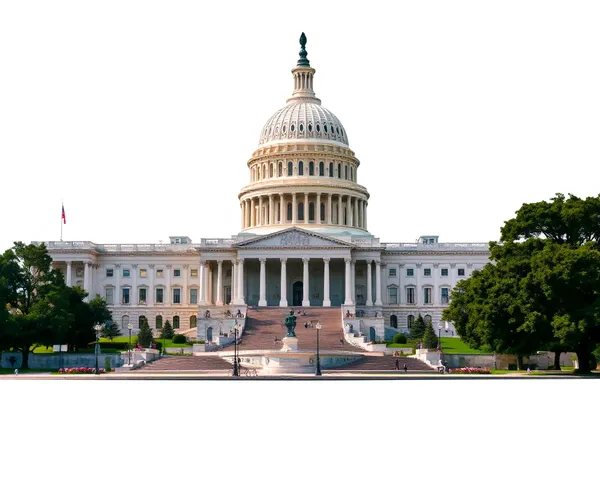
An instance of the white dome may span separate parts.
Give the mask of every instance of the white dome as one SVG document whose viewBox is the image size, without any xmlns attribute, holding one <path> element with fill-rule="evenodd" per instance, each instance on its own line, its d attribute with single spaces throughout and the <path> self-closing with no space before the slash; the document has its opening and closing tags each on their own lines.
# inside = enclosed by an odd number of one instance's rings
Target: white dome
<svg viewBox="0 0 600 480">
<path fill-rule="evenodd" d="M 284 141 L 290 139 L 317 139 L 334 141 L 349 146 L 346 133 L 340 121 L 334 114 L 311 99 L 306 99 L 307 101 L 291 102 L 276 112 L 266 123 L 262 130 L 259 145 L 263 146 L 268 143 Z"/>
</svg>

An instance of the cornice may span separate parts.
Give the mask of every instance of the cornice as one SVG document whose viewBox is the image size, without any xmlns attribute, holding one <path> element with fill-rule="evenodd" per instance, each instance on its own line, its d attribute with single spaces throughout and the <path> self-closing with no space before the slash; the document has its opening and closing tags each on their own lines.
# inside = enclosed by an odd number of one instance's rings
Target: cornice
<svg viewBox="0 0 600 480">
<path fill-rule="evenodd" d="M 288 194 L 290 195 L 294 193 L 299 194 L 309 193 L 310 194 L 323 193 L 321 194 L 330 193 L 336 195 L 347 195 L 347 191 L 365 196 L 367 201 L 371 196 L 365 186 L 352 182 L 348 182 L 348 185 L 330 185 L 322 183 L 308 181 L 300 183 L 282 183 L 270 185 L 258 185 L 255 183 L 243 187 L 238 195 L 240 202 L 244 196 L 248 195 L 255 196 L 262 195 L 266 196 L 270 195 Z M 330 192 L 324 191 L 319 192 L 311 191 L 304 192 L 305 189 L 312 189 L 331 190 Z"/>
<path fill-rule="evenodd" d="M 489 252 L 467 251 L 462 251 L 458 250 L 454 251 L 401 251 L 401 250 L 390 252 L 391 251 L 382 250 L 382 253 L 387 256 L 433 256 L 449 255 L 456 256 L 480 256 L 484 255 L 489 258 Z"/>
</svg>

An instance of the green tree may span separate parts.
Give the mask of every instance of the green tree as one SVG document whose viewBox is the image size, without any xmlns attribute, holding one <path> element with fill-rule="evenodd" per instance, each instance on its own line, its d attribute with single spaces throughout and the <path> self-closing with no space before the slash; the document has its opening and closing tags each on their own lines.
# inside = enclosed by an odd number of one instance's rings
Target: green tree
<svg viewBox="0 0 600 480">
<path fill-rule="evenodd" d="M 419 314 L 412 327 L 410 330 L 409 338 L 417 342 L 421 341 L 425 332 L 426 326 L 423 317 Z"/>
<path fill-rule="evenodd" d="M 172 339 L 174 335 L 174 331 L 172 326 L 168 319 L 163 326 L 161 330 L 161 334 L 160 338 L 163 339 Z"/>
<path fill-rule="evenodd" d="M 144 320 L 141 327 L 137 337 L 137 341 L 141 347 L 145 348 L 149 348 L 153 341 L 153 335 L 148 323 L 147 320 Z"/>
<path fill-rule="evenodd" d="M 438 345 L 438 338 L 432 325 L 431 320 L 428 320 L 425 327 L 425 331 L 422 340 L 424 348 L 429 349 L 436 349 Z"/>
<path fill-rule="evenodd" d="M 105 323 L 105 324 L 101 334 L 103 338 L 109 338 L 111 342 L 116 337 L 120 336 L 121 334 L 119 327 L 116 323 L 111 320 L 110 320 Z"/>
</svg>

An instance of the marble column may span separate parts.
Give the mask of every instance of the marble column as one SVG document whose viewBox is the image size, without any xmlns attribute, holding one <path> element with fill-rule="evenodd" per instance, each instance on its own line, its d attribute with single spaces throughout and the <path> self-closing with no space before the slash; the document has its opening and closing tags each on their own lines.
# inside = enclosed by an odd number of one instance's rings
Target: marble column
<svg viewBox="0 0 600 480">
<path fill-rule="evenodd" d="M 345 262 L 345 296 L 344 305 L 353 305 L 351 295 L 350 297 L 351 287 L 351 263 L 350 265 L 351 259 L 346 257 Z"/>
<path fill-rule="evenodd" d="M 297 223 L 297 200 L 296 193 L 293 193 L 292 196 L 292 223 L 295 224 Z"/>
<path fill-rule="evenodd" d="M 381 261 L 379 260 L 375 260 L 376 264 L 376 297 L 375 306 L 382 306 L 382 302 L 381 279 Z"/>
<path fill-rule="evenodd" d="M 67 264 L 66 281 L 66 285 L 70 287 L 72 286 L 72 263 L 71 261 L 67 261 L 66 264 Z M 118 272 L 114 272 L 115 277 L 116 275 L 116 273 Z"/>
<path fill-rule="evenodd" d="M 274 203 L 274 199 L 273 195 L 269 195 L 269 219 L 268 224 L 271 225 L 275 224 L 275 218 Z"/>
<path fill-rule="evenodd" d="M 373 306 L 372 293 L 372 271 L 371 267 L 372 261 L 368 259 L 367 264 L 367 295 L 366 306 Z"/>
<path fill-rule="evenodd" d="M 240 203 L 241 217 L 241 228 L 244 229 L 245 227 L 245 211 L 244 207 L 245 205 L 243 201 Z"/>
<path fill-rule="evenodd" d="M 353 203 L 353 212 L 354 220 L 353 224 L 356 228 L 360 226 L 359 221 L 359 199 L 355 197 L 354 196 Z"/>
<path fill-rule="evenodd" d="M 309 223 L 309 195 L 310 194 L 306 193 L 304 195 L 304 223 L 307 224 Z"/>
<path fill-rule="evenodd" d="M 137 287 L 137 279 L 139 270 L 137 264 L 132 264 L 130 274 L 131 276 L 132 286 L 130 294 L 130 304 L 135 305 L 139 304 L 139 293 Z"/>
<path fill-rule="evenodd" d="M 115 280 L 115 290 L 116 288 L 114 299 L 115 297 L 115 304 L 117 305 L 121 305 L 122 301 L 122 294 L 120 290 L 120 278 L 121 270 L 120 272 L 121 265 L 119 264 L 115 264 L 114 272 Z"/>
<path fill-rule="evenodd" d="M 279 204 L 279 215 L 280 213 L 279 220 L 279 224 L 281 224 L 285 223 L 285 216 L 284 216 L 286 212 L 284 212 L 284 198 L 283 194 L 280 194 L 279 197 L 280 197 Z"/>
<path fill-rule="evenodd" d="M 351 263 L 351 297 L 354 304 L 356 304 L 356 260 L 352 260 Z"/>
<path fill-rule="evenodd" d="M 364 208 L 364 227 L 362 228 L 366 229 L 368 228 L 367 225 L 367 209 L 368 205 L 365 201 Z"/>
<path fill-rule="evenodd" d="M 84 262 L 84 272 L 83 289 L 87 292 L 88 292 L 89 286 L 89 279 L 90 263 L 86 262 Z M 89 294 L 85 299 L 85 301 L 89 301 Z"/>
<path fill-rule="evenodd" d="M 251 225 L 251 209 L 250 200 L 247 200 L 245 201 L 246 205 L 245 209 L 246 215 L 246 228 L 250 227 Z"/>
<path fill-rule="evenodd" d="M 305 306 L 310 306 L 309 289 L 309 258 L 305 257 L 302 258 L 303 264 L 303 297 L 302 306 L 307 307 Z"/>
<path fill-rule="evenodd" d="M 263 197 L 261 196 L 260 195 L 259 200 L 258 215 L 258 219 L 257 224 L 259 225 L 263 225 L 264 223 L 263 201 Z"/>
<path fill-rule="evenodd" d="M 321 194 L 317 193 L 316 199 L 315 218 L 315 222 L 316 224 L 320 224 L 322 223 L 321 216 Z"/>
<path fill-rule="evenodd" d="M 217 286 L 216 305 L 220 306 L 223 305 L 223 293 L 222 295 L 223 287 L 223 270 L 222 266 L 223 262 L 222 260 L 218 260 L 217 263 L 218 267 L 217 268 Z"/>
<path fill-rule="evenodd" d="M 238 262 L 238 297 L 240 304 L 245 304 L 244 280 L 244 259 L 240 258 Z"/>
<path fill-rule="evenodd" d="M 332 224 L 332 218 L 333 214 L 332 209 L 332 194 L 330 193 L 328 194 L 327 195 L 327 204 L 326 219 L 326 223 L 328 224 Z"/>
<path fill-rule="evenodd" d="M 208 294 L 208 304 L 210 305 L 214 305 L 213 284 L 213 269 L 212 264 L 208 264 L 208 280 L 207 284 Z"/>
<path fill-rule="evenodd" d="M 256 225 L 256 219 L 255 202 L 253 197 L 250 201 L 250 226 L 252 227 Z"/>
<path fill-rule="evenodd" d="M 342 225 L 344 224 L 343 213 L 343 202 L 342 195 L 338 195 L 338 225 Z"/>
<path fill-rule="evenodd" d="M 346 213 L 347 219 L 347 225 L 349 226 L 353 226 L 353 222 L 352 203 L 352 197 L 348 195 L 347 200 L 347 206 L 346 204 L 347 210 L 347 215 Z"/>
<path fill-rule="evenodd" d="M 258 306 L 267 306 L 266 295 L 266 258 L 260 258 L 260 272 L 259 299 Z"/>
<path fill-rule="evenodd" d="M 164 304 L 168 305 L 172 304 L 172 299 L 173 297 L 171 289 L 171 285 L 172 271 L 171 272 L 172 265 L 168 264 L 167 264 L 165 269 L 166 281 L 166 288 L 164 294 Z"/>
<path fill-rule="evenodd" d="M 330 263 L 330 259 L 326 257 L 323 259 L 324 263 L 324 290 L 323 307 L 331 307 L 330 294 L 330 274 L 329 269 Z"/>
<path fill-rule="evenodd" d="M 237 284 L 237 264 L 236 266 L 237 261 L 234 259 L 232 260 L 231 261 L 232 265 L 231 282 L 230 286 L 231 292 L 231 304 L 234 305 L 238 303 Z"/>
<path fill-rule="evenodd" d="M 148 283 L 149 283 L 146 302 L 148 306 L 154 306 L 154 277 L 155 273 L 154 272 L 155 264 L 149 264 L 148 267 Z"/>
<path fill-rule="evenodd" d="M 199 305 L 206 305 L 206 281 L 205 266 L 205 262 L 201 261 L 199 265 L 199 278 L 200 284 L 198 301 Z"/>
<path fill-rule="evenodd" d="M 280 304 L 279 302 L 280 307 L 288 307 L 287 296 L 287 281 L 286 266 L 287 258 L 281 258 L 281 267 L 280 290 Z"/>
<path fill-rule="evenodd" d="M 181 304 L 186 305 L 189 303 L 188 283 L 189 273 L 189 266 L 188 264 L 184 264 L 182 269 L 183 273 L 183 285 L 180 297 Z"/>
</svg>

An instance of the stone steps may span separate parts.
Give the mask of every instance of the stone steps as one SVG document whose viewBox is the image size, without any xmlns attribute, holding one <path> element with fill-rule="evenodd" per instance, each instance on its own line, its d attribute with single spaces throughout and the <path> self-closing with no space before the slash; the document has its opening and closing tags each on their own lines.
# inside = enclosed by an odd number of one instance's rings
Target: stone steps
<svg viewBox="0 0 600 480">
<path fill-rule="evenodd" d="M 360 349 L 340 340 L 344 338 L 341 322 L 341 314 L 339 308 L 308 307 L 299 309 L 296 307 L 295 313 L 297 317 L 297 323 L 295 331 L 298 342 L 299 350 L 316 350 L 316 338 L 317 332 L 316 328 L 304 328 L 305 322 L 321 323 L 322 327 L 319 334 L 320 350 L 325 351 L 361 351 Z M 249 308 L 247 313 L 246 326 L 239 345 L 240 350 L 278 350 L 282 348 L 282 340 L 287 332 L 284 323 L 285 316 L 289 315 L 290 308 Z M 233 345 L 223 348 L 227 351 L 233 350 Z M 299 315 L 298 310 L 305 311 L 307 315 Z"/>
<path fill-rule="evenodd" d="M 163 357 L 153 362 L 142 367 L 141 371 L 201 371 L 224 370 L 228 370 L 232 369 L 232 365 L 216 355 L 204 355 L 200 356 L 169 356 Z"/>
<path fill-rule="evenodd" d="M 400 369 L 403 369 L 404 364 L 406 364 L 408 371 L 434 371 L 436 370 L 423 362 L 415 358 L 403 357 L 394 357 L 390 355 L 382 356 L 365 355 L 359 360 L 348 365 L 337 367 L 331 370 L 348 371 L 356 370 L 354 371 L 395 371 L 395 358 L 399 358 Z"/>
</svg>

